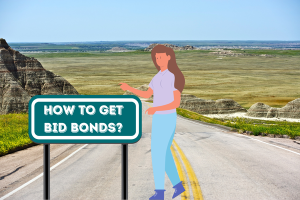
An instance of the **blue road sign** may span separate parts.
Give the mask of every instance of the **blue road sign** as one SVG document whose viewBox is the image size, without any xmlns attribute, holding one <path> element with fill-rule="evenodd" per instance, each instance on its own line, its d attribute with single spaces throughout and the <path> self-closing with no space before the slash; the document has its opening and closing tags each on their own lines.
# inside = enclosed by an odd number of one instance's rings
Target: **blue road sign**
<svg viewBox="0 0 300 200">
<path fill-rule="evenodd" d="M 141 138 L 142 132 L 142 105 L 140 99 L 132 95 L 37 95 L 32 97 L 29 103 L 29 134 L 30 138 L 33 142 L 46 144 L 51 143 L 103 143 L 126 144 L 135 143 Z"/>
</svg>

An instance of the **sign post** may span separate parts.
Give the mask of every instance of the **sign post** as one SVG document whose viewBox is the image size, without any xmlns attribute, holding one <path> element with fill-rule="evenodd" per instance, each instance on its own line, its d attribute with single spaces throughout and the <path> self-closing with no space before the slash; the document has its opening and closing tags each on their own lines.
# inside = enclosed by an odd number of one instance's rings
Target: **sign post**
<svg viewBox="0 0 300 200">
<path fill-rule="evenodd" d="M 128 198 L 128 144 L 122 144 L 122 200 L 125 199 L 127 200 Z"/>
<path fill-rule="evenodd" d="M 44 156 L 43 160 L 44 166 L 44 177 L 43 175 L 44 181 L 44 193 L 43 195 L 45 200 L 49 200 L 50 198 L 50 144 L 44 144 Z"/>
<path fill-rule="evenodd" d="M 122 154 L 122 199 L 128 199 L 128 145 L 136 142 L 140 140 L 142 133 L 142 105 L 140 99 L 133 95 L 37 95 L 32 97 L 29 103 L 29 135 L 31 140 L 36 143 L 44 144 L 44 199 L 50 199 L 50 144 L 68 144 L 72 143 L 79 144 L 121 144 Z"/>
</svg>

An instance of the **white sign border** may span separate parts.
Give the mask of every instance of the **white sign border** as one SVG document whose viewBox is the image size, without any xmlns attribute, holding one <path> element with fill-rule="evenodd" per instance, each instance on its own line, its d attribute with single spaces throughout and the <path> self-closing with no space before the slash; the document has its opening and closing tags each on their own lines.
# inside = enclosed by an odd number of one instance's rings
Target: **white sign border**
<svg viewBox="0 0 300 200">
<path fill-rule="evenodd" d="M 140 119 L 139 108 L 139 104 L 136 99 L 122 98 L 40 98 L 33 100 L 33 101 L 31 105 L 31 132 L 33 137 L 38 140 L 132 140 L 136 138 L 139 134 L 139 125 Z M 34 118 L 35 114 L 35 104 L 39 102 L 52 102 L 50 103 L 57 102 L 133 102 L 136 106 L 136 133 L 132 136 L 40 136 L 36 135 L 35 130 L 34 122 L 35 122 Z"/>
</svg>

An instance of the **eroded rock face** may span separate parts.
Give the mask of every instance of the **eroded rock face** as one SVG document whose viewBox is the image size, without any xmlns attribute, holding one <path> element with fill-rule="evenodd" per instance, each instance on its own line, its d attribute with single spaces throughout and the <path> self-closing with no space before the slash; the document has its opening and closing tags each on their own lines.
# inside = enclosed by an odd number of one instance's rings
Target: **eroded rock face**
<svg viewBox="0 0 300 200">
<path fill-rule="evenodd" d="M 215 101 L 213 100 L 208 100 L 197 98 L 189 98 L 181 101 L 180 108 L 187 109 L 200 114 L 226 114 L 238 112 L 247 112 L 247 110 L 245 109 L 232 99 L 219 99 Z"/>
<path fill-rule="evenodd" d="M 271 107 L 263 103 L 259 102 L 258 102 L 254 104 L 248 109 L 247 115 L 246 113 L 247 116 L 258 117 L 266 117 L 267 114 Z"/>
<path fill-rule="evenodd" d="M 285 106 L 281 108 L 277 108 L 271 107 L 263 103 L 258 102 L 258 103 L 253 104 L 249 109 L 246 115 L 254 117 L 258 117 L 275 118 L 294 118 L 299 119 L 300 117 L 300 98 L 299 98 L 292 101 L 288 102 Z"/>
<path fill-rule="evenodd" d="M 36 59 L 29 57 L 23 55 L 17 51 L 13 50 L 6 42 L 2 37 L 0 40 L 0 114 L 16 113 L 23 112 L 28 112 L 28 103 L 32 96 L 39 95 L 79 95 L 75 88 L 66 80 L 60 76 L 56 75 L 53 73 L 44 69 L 39 61 Z"/>
<path fill-rule="evenodd" d="M 278 116 L 278 109 L 276 108 L 271 107 L 268 111 L 266 117 L 269 118 L 275 118 L 273 117 L 277 118 Z"/>
<path fill-rule="evenodd" d="M 184 100 L 190 99 L 197 98 L 196 96 L 189 94 L 181 94 L 181 102 Z"/>
<path fill-rule="evenodd" d="M 281 108 L 277 108 L 278 112 L 278 116 L 284 118 L 300 118 L 300 98 L 299 98 L 297 99 L 296 99 L 287 103 L 284 107 Z"/>
<path fill-rule="evenodd" d="M 231 99 L 220 99 L 216 100 L 216 106 L 219 113 L 220 114 L 225 114 L 239 112 L 247 112 L 247 110 L 240 105 L 235 101 Z"/>
</svg>

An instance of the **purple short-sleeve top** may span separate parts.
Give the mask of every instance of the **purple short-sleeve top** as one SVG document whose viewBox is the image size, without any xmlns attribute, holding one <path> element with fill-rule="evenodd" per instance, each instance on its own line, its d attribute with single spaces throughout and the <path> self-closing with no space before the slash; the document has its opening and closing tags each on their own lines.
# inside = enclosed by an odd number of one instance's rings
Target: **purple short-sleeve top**
<svg viewBox="0 0 300 200">
<path fill-rule="evenodd" d="M 167 69 L 162 72 L 160 71 L 154 76 L 149 85 L 149 86 L 153 91 L 153 107 L 155 107 L 165 105 L 170 103 L 174 101 L 174 96 L 173 91 L 178 90 L 174 87 L 175 79 L 175 75 Z M 176 112 L 176 108 L 171 110 L 158 111 L 154 113 L 156 114 L 167 114 Z"/>
</svg>

